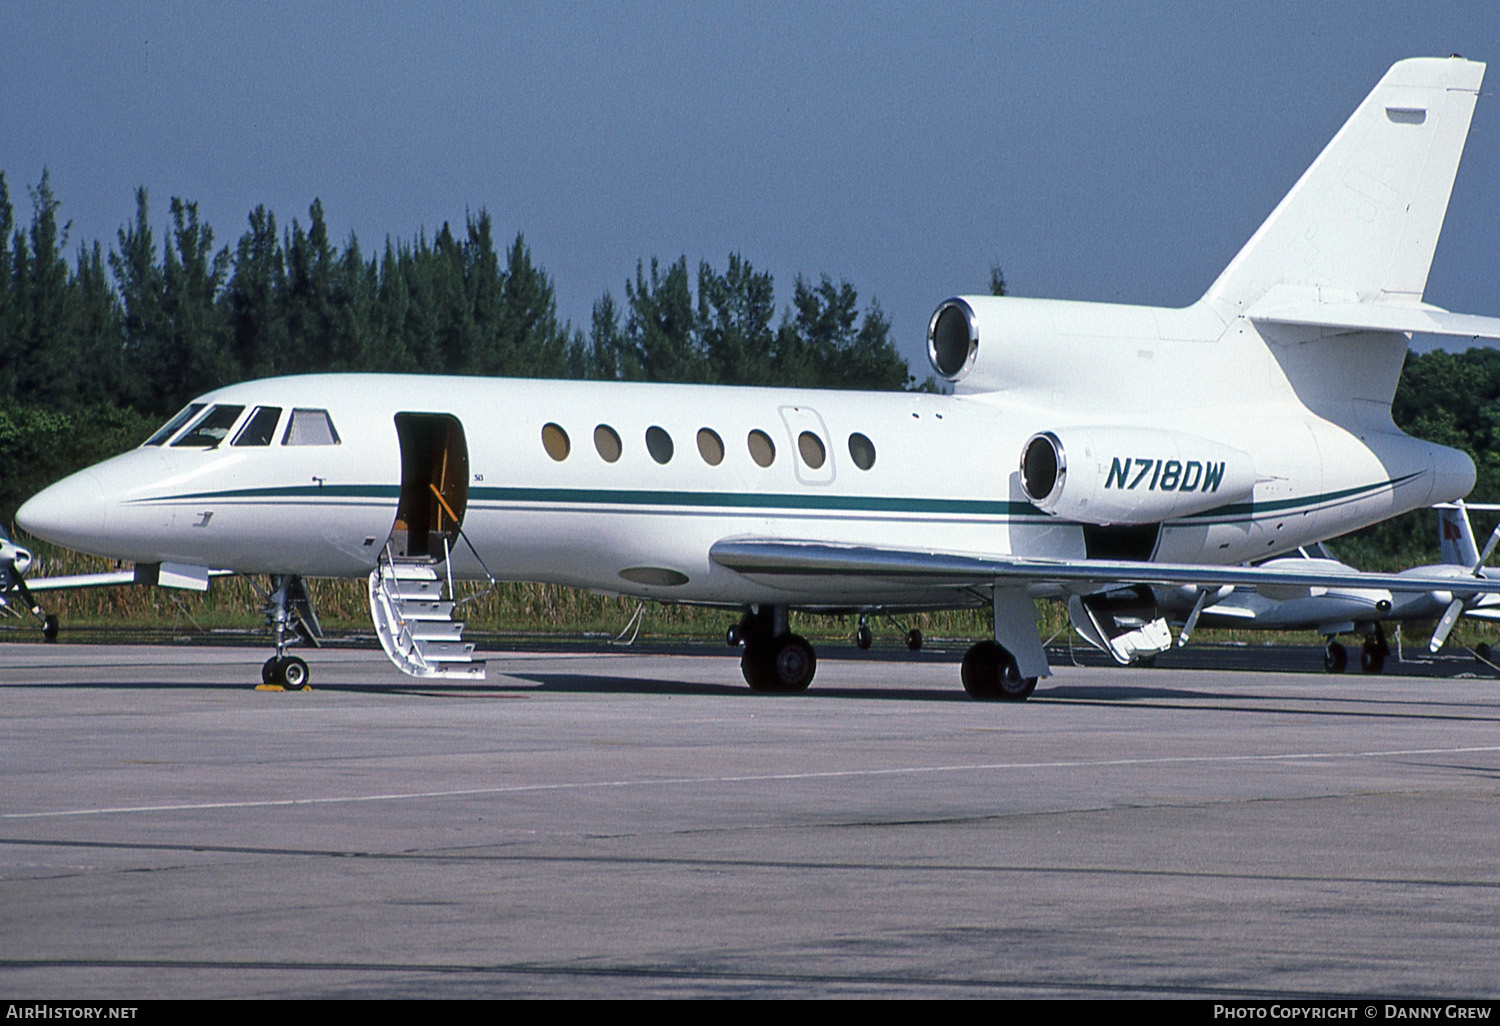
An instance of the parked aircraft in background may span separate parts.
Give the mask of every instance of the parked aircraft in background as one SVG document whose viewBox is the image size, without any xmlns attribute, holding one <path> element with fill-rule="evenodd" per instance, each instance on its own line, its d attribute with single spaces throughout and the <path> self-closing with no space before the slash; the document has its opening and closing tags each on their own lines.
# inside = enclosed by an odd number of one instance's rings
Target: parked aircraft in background
<svg viewBox="0 0 1500 1026">
<path fill-rule="evenodd" d="M 148 584 L 205 591 L 208 586 L 207 576 L 200 578 L 196 568 L 182 568 L 183 574 L 170 564 L 142 564 L 132 569 L 31 579 L 26 576 L 35 564 L 32 552 L 16 543 L 0 524 L 0 611 L 31 614 L 40 624 L 45 640 L 54 641 L 60 630 L 56 615 L 46 613 L 33 593 L 38 592 L 136 584 Z"/>
<path fill-rule="evenodd" d="M 32 615 L 42 624 L 44 635 L 50 640 L 55 638 L 57 633 L 57 621 L 55 617 L 48 618 L 32 594 L 24 578 L 33 563 L 33 555 L 29 550 L 17 544 L 0 525 L 0 608 L 8 612 L 23 611 Z"/>
<path fill-rule="evenodd" d="M 1380 672 L 1389 650 L 1382 625 L 1438 620 L 1438 627 L 1428 648 L 1435 653 L 1441 647 L 1458 616 L 1500 621 L 1500 594 L 1458 596 L 1441 586 L 1428 590 L 1402 591 L 1368 587 L 1257 587 L 1252 589 L 1227 587 L 1210 594 L 1208 602 L 1198 605 L 1203 592 L 1184 588 L 1158 590 L 1153 598 L 1171 621 L 1184 624 L 1177 643 L 1184 645 L 1196 627 L 1283 630 L 1316 630 L 1327 638 L 1324 665 L 1329 672 L 1341 672 L 1347 667 L 1347 653 L 1337 636 L 1356 632 L 1364 637 L 1359 667 L 1366 672 Z M 1498 526 L 1482 554 L 1476 545 L 1467 511 L 1497 510 L 1500 506 L 1454 503 L 1437 506 L 1441 563 L 1413 568 L 1398 575 L 1432 580 L 1481 577 L 1493 580 L 1500 575 L 1482 568 L 1500 537 Z M 1301 547 L 1296 554 L 1264 561 L 1261 567 L 1293 569 L 1300 567 L 1354 571 L 1334 558 L 1322 544 Z"/>
<path fill-rule="evenodd" d="M 1032 599 L 1074 596 L 1106 633 L 1120 626 L 1105 594 L 1123 585 L 1191 587 L 1211 595 L 1224 585 L 1354 587 L 1481 594 L 1496 586 L 1483 580 L 1352 574 L 1345 568 L 1240 566 L 1470 491 L 1475 469 L 1465 454 L 1401 434 L 1388 412 L 1410 332 L 1500 338 L 1500 319 L 1451 314 L 1421 300 L 1485 66 L 1452 57 L 1397 63 L 1200 300 L 1182 310 L 974 295 L 943 301 L 929 321 L 928 358 L 955 395 L 369 375 L 291 376 L 224 387 L 195 400 L 139 448 L 56 483 L 22 506 L 17 521 L 38 538 L 126 561 L 271 575 L 267 614 L 278 642 L 263 679 L 288 687 L 306 683 L 307 664 L 286 652 L 289 632 L 312 611 L 303 577 L 367 575 L 376 630 L 395 664 L 422 677 L 477 672 L 453 616 L 453 579 L 528 579 L 649 598 L 741 608 L 742 674 L 753 689 L 802 690 L 815 675 L 814 649 L 789 629 L 789 610 L 872 612 L 965 606 L 993 608 L 993 638 L 973 646 L 963 660 L 963 686 L 977 698 L 1025 699 L 1048 669 Z"/>
</svg>

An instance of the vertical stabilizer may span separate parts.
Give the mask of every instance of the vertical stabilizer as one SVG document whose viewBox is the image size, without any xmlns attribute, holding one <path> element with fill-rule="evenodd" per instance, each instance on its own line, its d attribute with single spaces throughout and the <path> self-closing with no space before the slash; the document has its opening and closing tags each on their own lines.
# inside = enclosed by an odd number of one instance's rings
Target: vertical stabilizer
<svg viewBox="0 0 1500 1026">
<path fill-rule="evenodd" d="M 1207 292 L 1205 300 L 1239 313 L 1278 285 L 1315 291 L 1321 301 L 1420 303 L 1486 65 L 1455 57 L 1408 59 L 1394 65 Z"/>
<path fill-rule="evenodd" d="M 1466 509 L 1461 505 L 1438 506 L 1439 522 L 1440 563 L 1473 568 L 1479 561 L 1479 554 Z"/>
</svg>

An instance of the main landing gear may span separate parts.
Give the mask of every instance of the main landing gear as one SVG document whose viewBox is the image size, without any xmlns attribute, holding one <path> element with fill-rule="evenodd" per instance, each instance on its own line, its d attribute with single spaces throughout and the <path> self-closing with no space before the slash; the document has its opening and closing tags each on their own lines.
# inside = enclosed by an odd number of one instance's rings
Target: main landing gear
<svg viewBox="0 0 1500 1026">
<path fill-rule="evenodd" d="M 1382 672 L 1386 658 L 1390 651 L 1381 626 L 1377 623 L 1366 637 L 1361 649 L 1360 668 L 1364 673 L 1377 674 Z M 1330 635 L 1327 640 L 1324 655 L 1324 667 L 1326 672 L 1335 673 L 1343 672 L 1347 668 L 1348 656 L 1346 648 Z"/>
<path fill-rule="evenodd" d="M 983 700 L 1023 701 L 1032 694 L 1037 684 L 1037 677 L 1022 677 L 1013 654 L 992 639 L 973 645 L 964 655 L 961 672 L 964 689 L 972 698 Z"/>
<path fill-rule="evenodd" d="M 262 666 L 262 687 L 286 690 L 301 690 L 309 687 L 309 669 L 305 660 L 285 653 L 289 645 L 304 641 L 316 647 L 322 634 L 310 595 L 302 578 L 295 575 L 273 575 L 263 612 L 276 638 L 276 654 Z M 288 638 L 289 630 L 294 637 Z"/>
<path fill-rule="evenodd" d="M 816 672 L 816 657 L 812 646 L 802 637 L 789 631 L 786 606 L 751 606 L 737 625 L 727 630 L 726 641 L 731 647 L 744 645 L 740 668 L 751 690 L 769 692 L 794 692 L 806 690 Z M 962 660 L 962 679 L 965 690 L 971 697 L 982 700 L 1023 701 L 1033 693 L 1039 679 L 1021 676 L 1017 660 L 1011 652 L 992 639 L 973 645 Z M 921 646 L 920 633 L 913 630 L 907 644 L 914 651 Z M 861 617 L 859 631 L 867 632 L 868 628 Z M 862 634 L 855 637 L 863 649 Z"/>
<path fill-rule="evenodd" d="M 726 639 L 730 645 L 744 644 L 741 662 L 742 674 L 752 690 L 770 692 L 793 692 L 806 690 L 816 673 L 816 655 L 811 645 L 802 637 L 789 631 L 786 606 L 759 606 L 747 611 L 739 624 L 728 632 Z"/>
</svg>

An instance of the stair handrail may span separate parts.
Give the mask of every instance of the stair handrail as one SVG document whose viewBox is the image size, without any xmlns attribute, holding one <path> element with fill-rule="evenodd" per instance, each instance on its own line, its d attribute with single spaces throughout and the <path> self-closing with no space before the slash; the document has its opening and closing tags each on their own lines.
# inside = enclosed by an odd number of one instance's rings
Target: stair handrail
<svg viewBox="0 0 1500 1026">
<path fill-rule="evenodd" d="M 390 624 L 393 629 L 392 640 L 398 652 L 408 661 L 425 668 L 427 664 L 416 645 L 407 620 L 400 614 L 400 595 L 392 593 L 392 588 L 399 579 L 396 574 L 394 555 L 387 540 L 384 561 L 376 561 L 380 592 L 384 598 Z M 385 573 L 386 567 L 391 571 L 389 576 Z"/>
<path fill-rule="evenodd" d="M 469 537 L 463 528 L 461 519 L 455 513 L 435 483 L 429 482 L 429 488 L 453 521 L 456 531 L 468 547 L 488 579 L 489 584 L 485 590 L 459 600 L 453 592 L 450 552 L 446 532 L 444 536 L 445 560 L 448 564 L 449 592 L 458 607 L 488 595 L 496 589 L 498 582 Z"/>
</svg>

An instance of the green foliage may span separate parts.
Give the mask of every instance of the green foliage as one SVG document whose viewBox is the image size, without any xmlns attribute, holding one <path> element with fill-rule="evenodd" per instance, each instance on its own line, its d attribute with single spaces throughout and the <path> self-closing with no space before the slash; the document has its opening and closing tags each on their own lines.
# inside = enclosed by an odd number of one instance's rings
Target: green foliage
<svg viewBox="0 0 1500 1026">
<path fill-rule="evenodd" d="M 794 279 L 790 301 L 779 307 L 772 276 L 733 252 L 722 272 L 705 261 L 691 275 L 685 256 L 663 268 L 657 259 L 639 262 L 619 304 L 608 291 L 595 302 L 587 332 L 559 322 L 554 287 L 519 234 L 500 254 L 487 211 L 467 218 L 460 234 L 445 223 L 433 238 L 385 242 L 378 255 L 367 257 L 353 235 L 341 249 L 332 242 L 320 200 L 284 231 L 271 211 L 258 205 L 234 245 L 219 247 L 194 203 L 173 197 L 166 239 L 156 240 L 146 189 L 136 191 L 134 215 L 107 250 L 92 241 L 68 255 L 69 229 L 45 171 L 30 195 L 31 222 L 18 224 L 5 175 L 0 171 L 0 453 L 0 515 L 9 521 L 20 502 L 53 480 L 140 443 L 160 421 L 192 397 L 231 381 L 278 374 L 360 370 L 877 389 L 913 388 L 913 379 L 890 339 L 889 323 L 873 300 L 861 309 L 856 288 L 846 281 Z M 1462 449 L 1474 459 L 1478 474 L 1472 501 L 1500 502 L 1500 351 L 1474 349 L 1461 353 L 1409 354 L 1391 409 L 1396 424 L 1414 436 Z M 1394 569 L 1437 559 L 1433 516 L 1421 510 L 1340 539 L 1339 554 L 1366 569 Z M 615 601 L 514 586 L 494 598 L 496 616 L 565 614 L 580 623 L 603 625 L 629 611 Z M 998 261 L 990 266 L 989 292 L 1005 296 L 1008 285 Z M 710 614 L 673 613 L 667 619 L 700 626 Z M 918 389 L 942 391 L 931 376 Z M 1476 515 L 1477 532 L 1494 521 Z"/>
<path fill-rule="evenodd" d="M 993 262 L 990 268 L 989 295 L 997 297 L 1002 297 L 1008 294 L 1007 284 L 1001 267 L 998 262 Z"/>
<path fill-rule="evenodd" d="M 0 173 L 0 440 L 6 458 L 0 484 L 0 513 L 9 519 L 19 502 L 52 480 L 139 443 L 154 426 L 194 397 L 230 382 L 270 375 L 332 371 L 378 371 L 874 388 L 907 388 L 911 380 L 889 337 L 889 324 L 873 302 L 862 314 L 852 284 L 796 280 L 792 302 L 779 318 L 772 277 L 733 253 L 723 273 L 701 262 L 694 282 L 685 257 L 668 266 L 639 263 L 621 309 L 607 292 L 596 302 L 589 335 L 559 322 L 554 287 L 519 234 L 500 254 L 487 211 L 467 218 L 461 234 L 445 223 L 430 241 L 424 233 L 408 244 L 387 239 L 378 258 L 366 258 L 354 236 L 341 249 L 332 242 L 320 200 L 284 231 L 271 211 L 257 205 L 236 242 L 220 247 L 194 202 L 171 198 L 165 238 L 157 239 L 146 188 L 136 190 L 134 212 L 107 251 L 96 241 L 68 256 L 68 227 L 46 172 L 30 192 L 30 226 L 17 225 L 6 178 Z"/>
<path fill-rule="evenodd" d="M 0 516 L 8 524 L 21 502 L 54 481 L 79 468 L 93 464 L 141 443 L 155 426 L 154 420 L 132 409 L 105 404 L 70 411 L 38 406 L 0 407 L 0 453 L 5 453 L 0 474 Z"/>
<path fill-rule="evenodd" d="M 595 303 L 589 340 L 576 340 L 569 354 L 569 367 L 582 376 L 606 379 L 890 390 L 911 387 L 912 378 L 889 336 L 889 323 L 873 301 L 861 315 L 856 289 L 846 281 L 835 284 L 825 274 L 815 286 L 798 276 L 790 305 L 775 328 L 776 305 L 772 275 L 758 271 L 739 254 L 731 254 L 722 274 L 705 261 L 699 265 L 695 296 L 685 256 L 665 269 L 653 258 L 648 277 L 644 263 L 638 264 L 634 280 L 625 283 L 626 304 L 623 317 L 609 293 Z"/>
<path fill-rule="evenodd" d="M 1468 499 L 1477 503 L 1500 503 L 1500 351 L 1488 348 L 1473 348 L 1456 354 L 1438 350 L 1424 354 L 1408 353 L 1392 405 L 1392 418 L 1400 428 L 1413 436 L 1465 451 L 1475 462 L 1476 484 Z M 1434 514 L 1421 509 L 1348 535 L 1338 541 L 1337 554 L 1365 570 L 1394 570 L 1438 560 L 1438 547 Z M 1495 519 L 1477 513 L 1472 517 L 1480 545 Z"/>
</svg>

